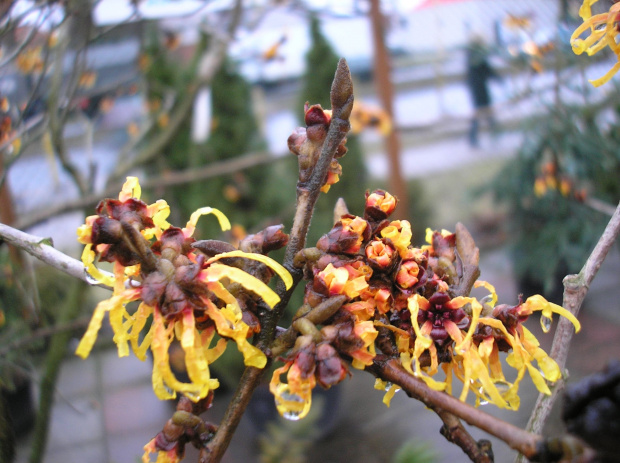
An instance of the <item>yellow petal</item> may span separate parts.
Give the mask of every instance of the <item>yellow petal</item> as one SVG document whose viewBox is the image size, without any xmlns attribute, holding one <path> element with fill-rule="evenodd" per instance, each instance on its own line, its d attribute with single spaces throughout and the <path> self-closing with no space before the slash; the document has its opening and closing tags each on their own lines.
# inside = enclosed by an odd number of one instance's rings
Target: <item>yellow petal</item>
<svg viewBox="0 0 620 463">
<path fill-rule="evenodd" d="M 99 302 L 94 311 L 86 331 L 76 349 L 76 355 L 84 358 L 88 357 L 97 338 L 98 332 L 100 330 L 105 313 L 113 309 L 122 305 L 124 299 L 120 296 L 113 296 L 112 298 Z"/>
<path fill-rule="evenodd" d="M 576 333 L 580 331 L 581 327 L 580 323 L 572 313 L 559 305 L 549 302 L 543 297 L 540 295 L 536 295 L 528 298 L 524 304 L 528 310 L 535 311 L 542 311 L 542 316 L 550 320 L 552 319 L 552 314 L 556 313 L 568 319 L 574 325 Z"/>
<path fill-rule="evenodd" d="M 288 415 L 295 418 L 300 419 L 304 418 L 308 413 L 311 407 L 311 391 L 306 391 L 301 395 L 291 391 L 289 385 L 281 382 L 280 376 L 285 373 L 290 369 L 292 362 L 287 362 L 285 365 L 275 370 L 272 376 L 269 387 L 270 391 L 274 396 L 276 407 L 279 413 L 284 416 Z"/>
<path fill-rule="evenodd" d="M 266 265 L 276 272 L 284 282 L 287 290 L 291 287 L 293 283 L 292 277 L 288 271 L 284 267 L 274 260 L 267 256 L 261 254 L 249 253 L 237 250 L 238 251 L 233 251 L 219 254 L 211 258 L 207 261 L 207 265 L 222 258 L 231 257 L 242 257 L 258 261 Z"/>
<path fill-rule="evenodd" d="M 489 303 L 492 308 L 496 305 L 498 299 L 496 291 L 494 286 L 487 282 L 485 281 L 479 280 L 474 283 L 474 288 L 483 287 L 486 289 L 490 292 L 492 297 L 490 303 Z"/>
<path fill-rule="evenodd" d="M 211 214 L 215 215 L 219 222 L 221 227 L 222 231 L 226 231 L 231 229 L 231 225 L 228 219 L 222 212 L 217 209 L 209 207 L 198 208 L 190 217 L 190 220 L 188 221 L 184 230 L 183 230 L 186 237 L 193 236 L 196 226 L 198 220 L 201 216 Z"/>
<path fill-rule="evenodd" d="M 386 382 L 381 380 L 382 379 L 377 378 L 374 387 L 375 389 L 385 391 L 385 393 L 382 401 L 389 409 L 391 401 L 394 396 L 400 389 L 398 385 Z"/>
<path fill-rule="evenodd" d="M 529 363 L 526 363 L 526 366 L 534 384 L 539 391 L 549 396 L 551 393 L 543 377 L 539 371 Z"/>
<path fill-rule="evenodd" d="M 481 358 L 486 359 L 490 358 L 491 354 L 493 350 L 494 343 L 494 339 L 491 335 L 490 337 L 483 339 L 483 341 L 479 343 L 478 350 L 479 354 Z"/>
<path fill-rule="evenodd" d="M 490 401 L 500 408 L 506 408 L 507 404 L 497 389 L 497 388 L 491 379 L 486 365 L 478 355 L 478 353 L 475 349 L 471 349 L 467 354 L 471 362 L 472 376 L 475 380 L 480 382 L 485 393 L 488 394 Z"/>
<path fill-rule="evenodd" d="M 157 309 L 154 313 L 153 322 L 155 326 L 155 331 L 151 345 L 154 361 L 153 376 L 153 387 L 156 394 L 162 400 L 168 399 L 176 397 L 176 392 L 182 392 L 195 403 L 206 396 L 210 389 L 214 389 L 219 386 L 219 382 L 215 379 L 209 380 L 206 384 L 184 383 L 178 381 L 172 372 L 170 367 L 168 350 L 173 337 L 172 331 L 174 327 L 172 324 L 166 327 L 165 322 L 162 316 Z"/>
<path fill-rule="evenodd" d="M 226 278 L 240 284 L 247 290 L 253 292 L 261 297 L 270 307 L 274 307 L 280 300 L 279 296 L 270 288 L 260 280 L 240 269 L 216 263 L 213 263 L 211 266 L 201 272 L 199 278 L 205 281 L 210 282 L 218 281 Z"/>
<path fill-rule="evenodd" d="M 599 87 L 608 82 L 620 69 L 620 62 L 617 62 L 605 75 L 598 79 L 588 81 L 595 87 Z"/>
<path fill-rule="evenodd" d="M 267 360 L 265 355 L 261 350 L 247 342 L 247 335 L 249 328 L 246 324 L 241 321 L 236 321 L 237 317 L 231 308 L 218 309 L 214 304 L 207 300 L 207 313 L 216 325 L 217 332 L 222 336 L 234 339 L 237 344 L 238 349 L 244 357 L 244 362 L 246 366 L 252 366 L 258 368 L 264 368 Z"/>
<path fill-rule="evenodd" d="M 119 201 L 125 201 L 131 198 L 140 199 L 141 195 L 141 189 L 138 178 L 129 176 L 131 177 L 126 177 L 126 181 L 123 185 L 120 193 L 119 194 Z"/>
<path fill-rule="evenodd" d="M 412 326 L 416 335 L 416 345 L 418 342 L 426 349 L 431 345 L 433 341 L 429 338 L 423 336 L 421 332 L 417 321 L 419 309 L 419 300 L 422 296 L 416 294 L 413 296 L 408 298 L 408 308 L 411 314 L 411 318 Z"/>
<path fill-rule="evenodd" d="M 85 272 L 100 284 L 113 288 L 115 285 L 115 279 L 111 276 L 100 271 L 94 264 L 95 257 L 95 253 L 92 249 L 92 244 L 87 244 L 84 249 L 82 255 L 81 259 L 85 266 Z"/>
<path fill-rule="evenodd" d="M 216 380 L 211 379 L 208 363 L 205 357 L 201 338 L 195 327 L 195 321 L 192 309 L 183 310 L 181 345 L 185 353 L 185 363 L 188 375 L 192 383 L 202 386 L 199 395 L 204 398 L 211 389 L 217 388 L 219 384 Z"/>
<path fill-rule="evenodd" d="M 561 372 L 559 367 L 557 363 L 550 357 L 547 354 L 543 349 L 537 348 L 534 357 L 538 363 L 539 368 L 543 372 L 545 379 L 551 382 L 557 382 L 561 377 Z"/>
<path fill-rule="evenodd" d="M 92 225 L 88 222 L 92 222 L 92 220 L 88 220 L 98 216 L 90 216 L 86 218 L 85 223 L 80 226 L 77 230 L 78 241 L 82 244 L 90 244 L 92 236 Z"/>
<path fill-rule="evenodd" d="M 163 230 L 167 230 L 171 225 L 166 219 L 170 216 L 170 207 L 165 200 L 159 200 L 148 206 L 147 214 L 152 218 L 155 227 L 144 230 L 142 233 L 146 239 L 151 239 L 153 236 L 159 239 Z"/>
</svg>

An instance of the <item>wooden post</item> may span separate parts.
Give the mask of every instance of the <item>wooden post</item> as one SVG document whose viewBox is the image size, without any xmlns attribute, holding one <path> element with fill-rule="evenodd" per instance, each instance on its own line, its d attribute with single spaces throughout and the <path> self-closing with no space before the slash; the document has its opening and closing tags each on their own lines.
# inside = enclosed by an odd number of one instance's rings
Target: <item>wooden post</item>
<svg viewBox="0 0 620 463">
<path fill-rule="evenodd" d="M 370 16 L 372 28 L 374 47 L 374 79 L 377 92 L 384 110 L 394 122 L 393 99 L 394 92 L 391 78 L 391 68 L 390 59 L 385 45 L 384 34 L 384 18 L 380 9 L 380 0 L 371 0 Z M 385 145 L 388 157 L 389 171 L 389 189 L 399 200 L 399 207 L 396 212 L 400 218 L 407 219 L 410 213 L 409 202 L 406 184 L 402 175 L 402 170 L 400 160 L 400 153 L 401 145 L 399 132 L 393 122 L 392 132 L 385 138 Z"/>
</svg>

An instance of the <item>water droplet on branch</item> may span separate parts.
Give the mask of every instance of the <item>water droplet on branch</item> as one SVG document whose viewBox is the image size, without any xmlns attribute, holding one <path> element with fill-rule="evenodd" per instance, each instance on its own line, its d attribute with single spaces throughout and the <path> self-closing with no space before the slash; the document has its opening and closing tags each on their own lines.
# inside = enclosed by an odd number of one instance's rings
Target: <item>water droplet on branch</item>
<svg viewBox="0 0 620 463">
<path fill-rule="evenodd" d="M 85 281 L 89 284 L 92 285 L 97 285 L 101 283 L 89 273 L 87 268 L 84 268 Z"/>
</svg>

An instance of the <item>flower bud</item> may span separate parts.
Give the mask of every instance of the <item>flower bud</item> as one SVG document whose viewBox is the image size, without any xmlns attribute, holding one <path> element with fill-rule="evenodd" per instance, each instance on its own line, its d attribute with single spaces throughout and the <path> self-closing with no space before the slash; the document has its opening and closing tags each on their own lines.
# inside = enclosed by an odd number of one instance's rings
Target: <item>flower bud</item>
<svg viewBox="0 0 620 463">
<path fill-rule="evenodd" d="M 366 203 L 364 217 L 369 220 L 378 221 L 376 222 L 386 219 L 393 212 L 397 204 L 397 199 L 389 193 L 383 190 L 376 190 L 372 193 L 366 193 Z"/>
<path fill-rule="evenodd" d="M 398 255 L 394 247 L 385 240 L 375 239 L 366 245 L 365 253 L 367 260 L 372 267 L 380 271 L 389 272 L 393 266 Z"/>
<path fill-rule="evenodd" d="M 413 260 L 410 260 L 402 262 L 396 274 L 396 282 L 400 287 L 404 289 L 408 289 L 414 287 L 418 283 L 419 279 L 420 268 L 417 263 Z"/>
<path fill-rule="evenodd" d="M 325 252 L 338 253 L 355 254 L 359 252 L 363 241 L 369 237 L 370 231 L 367 222 L 359 217 L 349 216 L 345 216 L 325 235 L 317 242 L 317 248 Z"/>
<path fill-rule="evenodd" d="M 346 377 L 348 370 L 342 361 L 337 352 L 329 343 L 322 343 L 317 348 L 316 355 L 317 365 L 316 374 L 317 380 L 322 387 L 328 388 L 339 383 Z"/>
</svg>

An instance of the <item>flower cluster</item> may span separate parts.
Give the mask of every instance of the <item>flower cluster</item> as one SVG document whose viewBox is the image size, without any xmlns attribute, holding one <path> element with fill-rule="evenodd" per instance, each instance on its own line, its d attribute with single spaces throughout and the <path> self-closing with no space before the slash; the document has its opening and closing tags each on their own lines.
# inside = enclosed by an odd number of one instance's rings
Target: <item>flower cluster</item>
<svg viewBox="0 0 620 463">
<path fill-rule="evenodd" d="M 536 178 L 534 184 L 534 192 L 537 197 L 542 197 L 550 191 L 558 191 L 563 197 L 571 197 L 579 201 L 584 201 L 587 196 L 587 191 L 583 188 L 577 189 L 573 180 L 567 176 L 558 172 L 558 168 L 556 163 L 550 161 L 545 163 L 541 167 L 541 172 Z"/>
<path fill-rule="evenodd" d="M 376 128 L 380 134 L 386 136 L 390 134 L 393 128 L 392 125 L 392 121 L 388 113 L 380 107 L 376 107 L 356 101 L 353 107 L 350 118 L 351 127 L 351 131 L 355 134 L 361 133 L 365 128 Z"/>
<path fill-rule="evenodd" d="M 326 139 L 331 121 L 331 111 L 322 109 L 320 105 L 309 105 L 307 102 L 304 108 L 306 128 L 299 127 L 288 137 L 288 146 L 290 151 L 294 154 L 298 156 L 300 175 L 300 181 L 304 182 L 309 179 L 320 155 L 322 147 Z M 345 138 L 338 147 L 323 184 L 321 191 L 327 193 L 332 185 L 338 182 L 339 178 L 342 173 L 342 168 L 337 159 L 345 155 L 347 151 Z"/>
<path fill-rule="evenodd" d="M 44 63 L 42 55 L 42 47 L 40 46 L 28 48 L 19 53 L 15 63 L 18 70 L 22 73 L 27 75 L 30 74 L 41 73 L 44 67 Z"/>
<path fill-rule="evenodd" d="M 208 365 L 216 360 L 224 350 L 229 339 L 235 341 L 247 365 L 263 368 L 266 363 L 266 355 L 248 341 L 248 337 L 261 330 L 255 313 L 261 300 L 272 308 L 280 299 L 266 284 L 275 271 L 289 288 L 293 281 L 285 269 L 264 254 L 285 244 L 288 238 L 275 227 L 247 238 L 244 248 L 255 247 L 251 252 L 245 252 L 220 241 L 196 242 L 193 236 L 198 218 L 207 214 L 215 214 L 223 230 L 230 229 L 230 223 L 219 210 L 206 207 L 194 212 L 184 228 L 173 227 L 166 220 L 169 214 L 169 206 L 162 199 L 150 205 L 140 200 L 141 191 L 137 178 L 129 177 L 117 199 L 107 199 L 100 202 L 94 216 L 90 216 L 78 230 L 79 241 L 86 245 L 82 257 L 87 274 L 95 282 L 113 287 L 113 297 L 98 303 L 88 328 L 77 348 L 76 354 L 86 359 L 92 349 L 104 317 L 107 312 L 120 356 L 128 356 L 129 345 L 138 358 L 144 360 L 147 349 L 151 349 L 154 363 L 152 378 L 154 390 L 159 399 L 171 399 L 179 392 L 197 402 L 219 385 L 217 379 L 211 378 Z M 169 360 L 169 347 L 176 338 L 185 353 L 185 364 L 190 382 L 180 382 L 172 372 Z M 113 263 L 113 276 L 109 276 L 95 265 L 96 261 Z M 139 300 L 137 308 L 131 312 L 127 304 Z M 217 332 L 221 339 L 211 346 Z M 141 338 L 151 316 L 152 322 Z"/>
<path fill-rule="evenodd" d="M 527 371 L 541 392 L 550 393 L 546 381 L 555 381 L 561 376 L 558 366 L 539 346 L 536 339 L 522 323 L 535 311 L 541 311 L 546 331 L 553 312 L 567 316 L 579 330 L 579 323 L 569 312 L 539 296 L 533 296 L 515 306 L 498 305 L 494 288 L 486 282 L 477 281 L 474 286 L 486 288 L 491 294 L 480 301 L 473 297 L 454 294 L 462 278 L 462 264 L 456 248 L 456 235 L 446 231 L 427 231 L 428 244 L 418 248 L 411 245 L 412 232 L 409 221 L 388 219 L 396 205 L 396 199 L 386 191 L 379 190 L 367 195 L 364 217 L 344 215 L 332 229 L 318 241 L 316 249 L 303 251 L 301 258 L 308 283 L 305 292 L 305 313 L 335 297 L 344 297 L 344 302 L 335 314 L 323 321 L 320 330 L 302 330 L 293 349 L 284 357 L 285 365 L 274 372 L 271 384 L 278 408 L 282 414 L 299 417 L 307 413 L 311 402 L 311 392 L 317 383 L 328 388 L 346 377 L 347 370 L 344 359 L 351 360 L 353 367 L 361 369 L 371 365 L 378 349 L 386 355 L 400 359 L 403 368 L 424 381 L 430 388 L 451 392 L 454 376 L 464 384 L 459 398 L 464 401 L 471 390 L 480 401 L 492 402 L 500 407 L 516 409 L 519 405 L 517 393 L 520 381 Z M 518 372 L 512 384 L 504 376 L 499 359 L 499 351 L 508 352 L 507 363 Z M 384 400 L 387 405 L 398 387 L 378 380 L 375 387 L 388 391 Z M 444 371 L 443 380 L 437 376 L 440 369 Z M 286 384 L 280 377 L 287 373 Z"/>
<path fill-rule="evenodd" d="M 612 5 L 607 13 L 592 15 L 591 6 L 599 0 L 584 0 L 579 12 L 580 17 L 585 21 L 573 32 L 571 39 L 571 43 L 574 53 L 579 55 L 585 52 L 590 56 L 594 55 L 606 47 L 609 47 L 618 58 L 618 61 L 605 75 L 598 79 L 589 81 L 593 86 L 597 87 L 602 85 L 609 81 L 620 69 L 620 44 L 616 43 L 616 37 L 619 31 L 618 26 L 620 22 L 620 4 L 616 3 Z M 589 29 L 590 35 L 584 39 L 579 37 Z"/>
<path fill-rule="evenodd" d="M 212 438 L 217 429 L 215 424 L 205 421 L 199 416 L 211 407 L 214 395 L 211 391 L 205 398 L 197 402 L 191 402 L 187 397 L 181 397 L 177 403 L 176 410 L 172 416 L 165 424 L 160 432 L 144 446 L 143 463 L 150 463 L 150 453 L 157 453 L 156 463 L 179 463 L 185 455 L 186 444 L 190 443 L 196 448 L 203 449 L 208 440 Z"/>
</svg>

